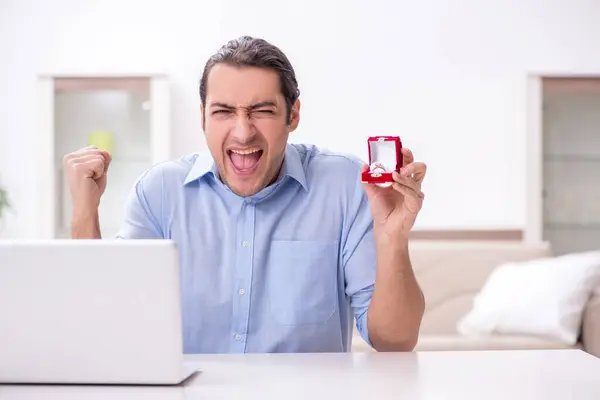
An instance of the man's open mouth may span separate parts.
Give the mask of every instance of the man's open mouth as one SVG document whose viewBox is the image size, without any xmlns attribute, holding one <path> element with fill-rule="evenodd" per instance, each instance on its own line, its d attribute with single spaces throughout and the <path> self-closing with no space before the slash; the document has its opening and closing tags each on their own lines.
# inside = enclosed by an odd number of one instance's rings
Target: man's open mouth
<svg viewBox="0 0 600 400">
<path fill-rule="evenodd" d="M 263 150 L 259 148 L 249 148 L 247 149 L 231 149 L 227 151 L 228 155 L 233 166 L 237 173 L 242 174 L 248 174 L 254 172 L 258 165 L 263 153 Z"/>
</svg>

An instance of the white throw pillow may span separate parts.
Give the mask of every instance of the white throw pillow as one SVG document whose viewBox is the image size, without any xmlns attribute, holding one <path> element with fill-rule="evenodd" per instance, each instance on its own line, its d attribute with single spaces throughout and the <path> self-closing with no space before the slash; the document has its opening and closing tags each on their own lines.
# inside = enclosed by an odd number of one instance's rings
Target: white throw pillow
<svg viewBox="0 0 600 400">
<path fill-rule="evenodd" d="M 472 309 L 458 321 L 457 328 L 459 333 L 466 336 L 475 335 L 510 334 L 537 335 L 563 342 L 571 345 L 576 343 L 579 335 L 583 310 L 592 293 L 600 283 L 600 251 L 591 251 L 520 262 L 505 263 L 499 266 L 491 273 L 479 294 L 475 296 Z"/>
</svg>

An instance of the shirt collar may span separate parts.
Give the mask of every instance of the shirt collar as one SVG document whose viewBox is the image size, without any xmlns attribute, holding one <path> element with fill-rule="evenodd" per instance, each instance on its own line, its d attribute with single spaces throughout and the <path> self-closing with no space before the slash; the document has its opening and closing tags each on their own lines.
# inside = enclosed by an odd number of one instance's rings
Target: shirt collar
<svg viewBox="0 0 600 400">
<path fill-rule="evenodd" d="M 286 176 L 288 176 L 300 183 L 305 190 L 308 191 L 308 185 L 306 181 L 306 176 L 303 163 L 299 153 L 295 146 L 287 143 L 282 169 L 278 180 L 280 180 Z M 184 181 L 184 185 L 200 179 L 211 172 L 215 178 L 218 178 L 218 170 L 213 159 L 208 152 L 207 156 L 203 154 L 198 155 Z"/>
<path fill-rule="evenodd" d="M 297 148 L 294 146 L 288 143 L 286 149 L 282 169 L 280 174 L 280 178 L 283 177 L 288 176 L 300 183 L 303 188 L 308 192 L 309 191 L 308 184 L 307 184 L 305 171 L 301 156 Z"/>
<path fill-rule="evenodd" d="M 199 154 L 196 158 L 193 164 L 184 181 L 184 185 L 187 185 L 189 183 L 200 179 L 209 173 L 212 173 L 216 178 L 218 174 L 218 171 L 214 162 L 214 161 L 210 155 L 210 153 L 206 154 Z"/>
</svg>

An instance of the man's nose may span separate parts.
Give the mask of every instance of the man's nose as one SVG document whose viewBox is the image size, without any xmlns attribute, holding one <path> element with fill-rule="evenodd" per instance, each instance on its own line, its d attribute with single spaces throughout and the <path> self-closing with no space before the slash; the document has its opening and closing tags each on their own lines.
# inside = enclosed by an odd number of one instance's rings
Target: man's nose
<svg viewBox="0 0 600 400">
<path fill-rule="evenodd" d="M 255 137 L 256 131 L 250 119 L 247 115 L 243 114 L 237 117 L 236 120 L 232 135 L 237 141 L 241 143 L 245 143 L 249 142 Z"/>
</svg>

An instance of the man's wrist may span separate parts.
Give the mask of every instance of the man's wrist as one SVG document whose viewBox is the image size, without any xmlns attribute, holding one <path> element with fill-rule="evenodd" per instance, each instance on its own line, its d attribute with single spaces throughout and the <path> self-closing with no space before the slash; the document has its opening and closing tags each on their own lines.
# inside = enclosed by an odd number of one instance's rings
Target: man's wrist
<svg viewBox="0 0 600 400">
<path fill-rule="evenodd" d="M 74 207 L 72 215 L 73 215 L 73 221 L 83 221 L 92 220 L 98 218 L 98 208 L 94 207 Z"/>
<path fill-rule="evenodd" d="M 408 253 L 409 247 L 409 240 L 408 235 L 403 233 L 397 234 L 391 234 L 376 226 L 374 228 L 374 234 L 375 242 L 378 251 L 390 251 L 403 253 L 404 252 Z"/>
<path fill-rule="evenodd" d="M 90 208 L 75 208 L 73 214 L 73 218 L 71 226 L 71 235 L 73 239 L 89 239 L 100 238 L 100 233 L 98 209 Z"/>
<path fill-rule="evenodd" d="M 398 272 L 402 271 L 404 267 L 411 268 L 409 252 L 409 241 L 407 235 L 391 235 L 385 232 L 375 229 L 374 233 L 377 257 L 377 263 L 378 269 L 381 273 L 385 270 Z"/>
</svg>

